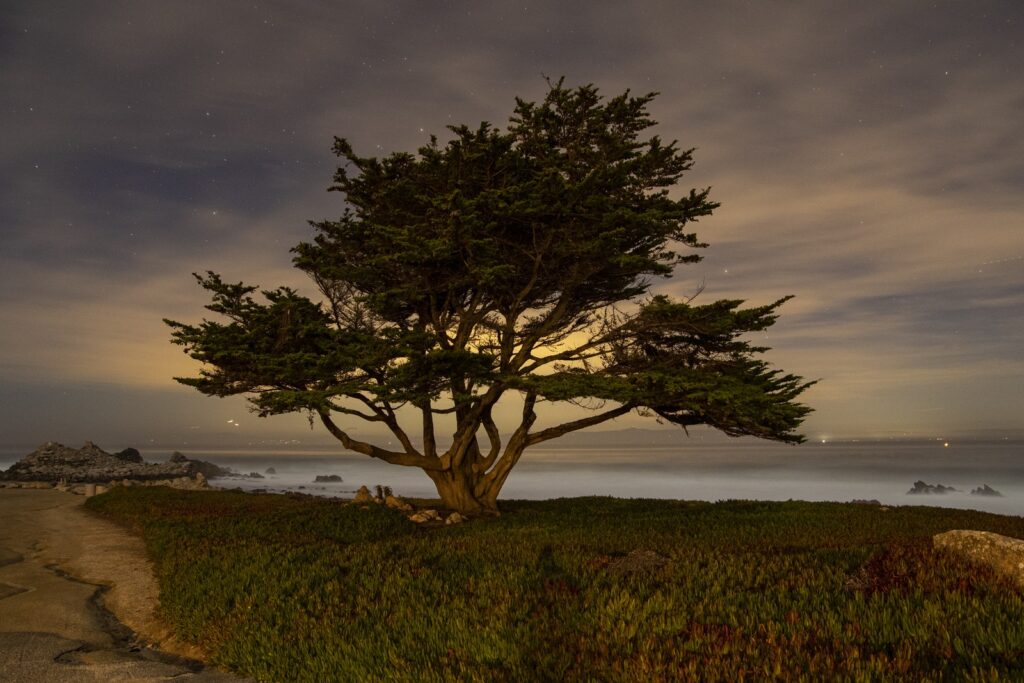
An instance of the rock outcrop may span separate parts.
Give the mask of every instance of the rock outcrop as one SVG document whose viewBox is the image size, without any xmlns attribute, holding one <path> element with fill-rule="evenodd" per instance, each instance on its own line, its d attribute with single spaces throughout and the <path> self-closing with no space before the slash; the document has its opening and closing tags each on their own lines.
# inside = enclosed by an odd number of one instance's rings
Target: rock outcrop
<svg viewBox="0 0 1024 683">
<path fill-rule="evenodd" d="M 1005 536 L 990 532 L 969 530 L 953 530 L 933 536 L 933 543 L 936 548 L 944 549 L 973 561 L 991 566 L 998 572 L 1011 578 L 1019 585 L 1024 586 L 1024 540 Z"/>
<path fill-rule="evenodd" d="M 907 491 L 907 494 L 944 494 L 958 491 L 955 488 L 938 484 L 931 485 L 924 482 L 925 481 L 917 480 L 911 489 Z"/>
<path fill-rule="evenodd" d="M 315 479 L 315 483 L 336 483 L 344 481 L 340 475 L 316 475 Z"/>
<path fill-rule="evenodd" d="M 189 459 L 177 453 L 167 463 L 145 463 L 136 449 L 126 449 L 116 454 L 108 453 L 88 440 L 82 448 L 74 449 L 55 442 L 47 442 L 0 474 L 0 480 L 12 482 L 62 482 L 66 484 L 101 483 L 116 481 L 166 481 L 186 478 L 194 480 L 202 476 L 204 485 L 207 478 L 230 475 L 230 471 L 209 463 Z"/>
<path fill-rule="evenodd" d="M 986 484 L 982 485 L 970 491 L 971 495 L 996 497 L 1003 497 L 1002 493 L 992 488 Z"/>
<path fill-rule="evenodd" d="M 144 461 L 140 453 L 137 449 L 130 447 L 112 455 L 120 460 L 130 463 L 143 463 Z"/>
<path fill-rule="evenodd" d="M 188 464 L 190 471 L 193 476 L 200 473 L 208 479 L 239 476 L 236 472 L 228 468 L 221 467 L 212 463 L 204 461 L 190 459 L 182 453 L 175 451 L 168 462 Z"/>
</svg>

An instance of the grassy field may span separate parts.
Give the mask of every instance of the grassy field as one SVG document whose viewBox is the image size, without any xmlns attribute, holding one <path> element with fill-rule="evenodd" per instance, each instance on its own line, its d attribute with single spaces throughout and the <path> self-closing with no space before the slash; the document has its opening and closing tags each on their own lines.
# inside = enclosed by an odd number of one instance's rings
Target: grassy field
<svg viewBox="0 0 1024 683">
<path fill-rule="evenodd" d="M 1024 602 L 1021 591 L 1001 577 L 930 548 L 932 534 L 955 528 L 982 529 L 1024 538 L 1024 518 L 925 507 L 882 508 L 847 504 L 730 502 L 710 503 L 593 498 L 503 503 L 503 516 L 451 527 L 421 528 L 383 506 L 353 507 L 335 501 L 230 492 L 190 492 L 128 488 L 89 499 L 87 508 L 141 531 L 159 572 L 164 616 L 182 638 L 202 645 L 217 663 L 263 681 L 481 681 L 996 680 L 1024 680 Z M 652 551 L 650 566 L 627 555 L 636 550 Z"/>
</svg>

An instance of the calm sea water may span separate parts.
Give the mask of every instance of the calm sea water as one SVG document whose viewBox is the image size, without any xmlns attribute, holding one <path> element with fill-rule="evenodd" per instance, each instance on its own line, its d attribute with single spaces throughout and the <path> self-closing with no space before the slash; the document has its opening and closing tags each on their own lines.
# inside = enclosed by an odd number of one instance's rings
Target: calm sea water
<svg viewBox="0 0 1024 683">
<path fill-rule="evenodd" d="M 855 442 L 813 443 L 796 446 L 740 441 L 733 443 L 688 445 L 683 447 L 554 449 L 528 451 L 507 481 L 501 497 L 535 499 L 596 495 L 717 501 L 730 499 L 836 501 L 874 498 L 887 505 L 929 505 L 975 509 L 1024 516 L 1024 441 L 942 443 L 933 441 L 911 442 Z M 227 488 L 297 491 L 324 496 L 348 497 L 361 485 L 388 485 L 397 494 L 412 497 L 436 496 L 431 481 L 418 469 L 394 466 L 340 450 L 232 450 L 195 448 L 184 452 L 190 457 L 208 460 L 244 473 L 261 472 L 265 479 L 218 479 L 212 483 Z M 906 495 L 916 480 L 956 487 L 960 492 L 941 495 Z M 0 449 L 0 468 L 8 467 L 29 449 Z M 985 483 L 1004 494 L 1002 498 L 980 497 L 967 492 Z M 171 450 L 142 452 L 147 461 L 166 461 Z M 341 475 L 342 483 L 315 484 L 316 475 Z M 276 474 L 266 474 L 267 468 L 275 468 Z"/>
</svg>

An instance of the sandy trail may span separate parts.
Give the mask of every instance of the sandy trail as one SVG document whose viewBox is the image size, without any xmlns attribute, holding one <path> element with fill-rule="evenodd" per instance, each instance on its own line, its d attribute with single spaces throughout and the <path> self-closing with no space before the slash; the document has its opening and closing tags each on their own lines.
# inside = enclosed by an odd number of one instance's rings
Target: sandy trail
<svg viewBox="0 0 1024 683">
<path fill-rule="evenodd" d="M 85 498 L 53 490 L 0 489 L 0 682 L 31 683 L 37 681 L 66 683 L 112 681 L 235 681 L 239 678 L 202 666 L 195 658 L 201 653 L 176 642 L 152 613 L 158 601 L 158 587 L 141 540 L 114 524 L 89 515 L 82 507 Z"/>
</svg>

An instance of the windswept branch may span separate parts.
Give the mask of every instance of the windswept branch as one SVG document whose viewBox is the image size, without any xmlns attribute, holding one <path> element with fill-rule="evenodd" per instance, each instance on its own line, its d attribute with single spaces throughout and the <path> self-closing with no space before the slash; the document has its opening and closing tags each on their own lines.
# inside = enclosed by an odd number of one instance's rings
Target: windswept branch
<svg viewBox="0 0 1024 683">
<path fill-rule="evenodd" d="M 569 422 L 528 435 L 526 439 L 526 445 L 531 446 L 541 442 L 557 438 L 571 432 L 590 427 L 623 415 L 632 410 L 635 406 L 627 403 L 616 408 L 585 418 Z"/>
<path fill-rule="evenodd" d="M 491 467 L 499 455 L 501 448 L 501 441 L 500 432 L 492 418 L 490 409 L 484 412 L 481 419 L 482 424 L 488 436 L 490 446 L 488 454 L 478 462 L 474 464 L 474 470 L 481 473 Z"/>
<path fill-rule="evenodd" d="M 365 442 L 356 440 L 339 427 L 335 423 L 326 411 L 319 411 L 319 417 L 324 425 L 332 435 L 340 441 L 345 448 L 392 464 L 417 467 L 427 470 L 439 470 L 443 469 L 440 459 L 436 457 L 386 450 Z"/>
</svg>

